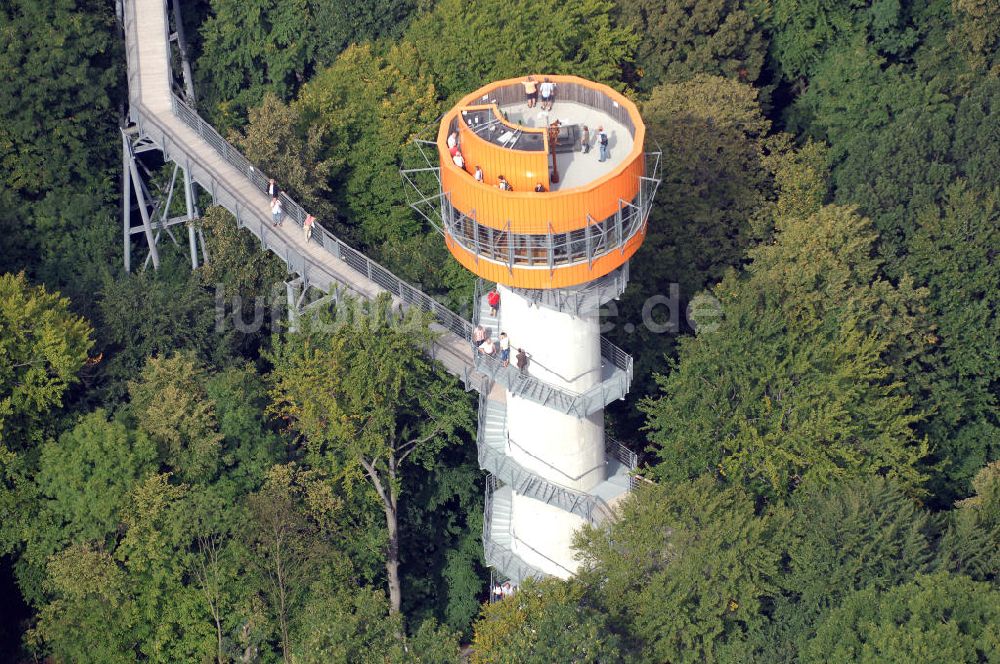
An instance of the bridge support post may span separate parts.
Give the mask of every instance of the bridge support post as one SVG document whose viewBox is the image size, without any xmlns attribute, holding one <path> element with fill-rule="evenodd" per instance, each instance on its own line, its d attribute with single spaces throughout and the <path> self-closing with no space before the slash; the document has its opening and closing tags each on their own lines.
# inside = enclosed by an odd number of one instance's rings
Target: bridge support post
<svg viewBox="0 0 1000 664">
<path fill-rule="evenodd" d="M 122 128 L 123 148 L 123 169 L 129 174 L 131 181 L 131 189 L 135 192 L 139 210 L 143 223 L 143 227 L 149 249 L 149 257 L 152 261 L 154 269 L 158 269 L 160 264 L 159 256 L 152 227 L 151 216 L 144 190 L 145 189 L 136 164 L 135 149 L 126 130 Z M 129 214 L 124 223 L 127 224 L 126 251 L 130 253 L 130 241 L 131 231 Z M 127 262 L 127 269 L 130 269 L 130 258 Z M 125 195 L 128 192 L 123 192 L 123 199 L 128 200 Z M 123 205 L 130 205 L 130 202 L 124 202 Z"/>
<path fill-rule="evenodd" d="M 298 322 L 302 300 L 305 294 L 306 287 L 301 278 L 297 278 L 285 282 L 289 325 L 289 331 L 294 332 L 298 331 Z"/>
<path fill-rule="evenodd" d="M 123 229 L 123 258 L 125 273 L 131 272 L 131 232 L 131 180 L 130 169 L 128 165 L 130 158 L 130 152 L 127 135 L 122 131 L 123 154 L 122 159 L 123 169 L 122 176 L 122 207 Z"/>
<path fill-rule="evenodd" d="M 190 168 L 188 167 L 183 169 L 184 175 L 184 183 L 186 210 L 188 221 L 187 225 L 192 269 L 194 270 L 198 268 L 198 239 L 194 222 L 198 215 L 195 205 L 193 182 L 190 173 Z"/>
</svg>

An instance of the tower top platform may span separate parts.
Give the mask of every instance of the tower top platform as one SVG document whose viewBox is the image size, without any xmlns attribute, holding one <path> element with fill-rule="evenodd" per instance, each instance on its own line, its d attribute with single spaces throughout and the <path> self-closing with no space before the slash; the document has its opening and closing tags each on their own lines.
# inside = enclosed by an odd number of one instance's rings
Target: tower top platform
<svg viewBox="0 0 1000 664">
<path fill-rule="evenodd" d="M 444 235 L 450 251 L 463 265 L 483 278 L 521 288 L 544 289 L 574 287 L 598 279 L 623 265 L 640 246 L 645 235 L 650 200 L 658 182 L 646 174 L 645 127 L 635 104 L 608 86 L 573 76 L 539 74 L 493 82 L 467 95 L 442 117 L 436 138 L 443 200 Z M 532 105 L 528 90 L 532 81 L 537 91 L 537 102 Z M 553 92 L 550 104 L 545 104 L 544 92 Z"/>
<path fill-rule="evenodd" d="M 473 173 L 478 165 L 483 169 L 485 184 L 496 186 L 500 175 L 504 175 L 514 192 L 535 193 L 536 184 L 541 184 L 546 192 L 586 189 L 610 179 L 632 161 L 642 156 L 645 128 L 635 104 L 607 85 L 592 82 L 575 76 L 538 74 L 530 76 L 537 90 L 547 79 L 555 86 L 554 101 L 550 110 L 543 109 L 540 100 L 529 108 L 525 87 L 529 76 L 493 82 L 467 95 L 445 115 L 439 127 L 437 142 L 443 162 L 451 156 L 447 138 L 454 133 L 458 136 L 467 172 Z M 560 124 L 555 148 L 559 179 L 553 179 L 549 156 L 552 147 L 548 127 L 557 120 Z M 608 136 L 608 159 L 599 162 L 599 127 Z M 584 128 L 588 129 L 590 150 L 584 154 Z"/>
</svg>

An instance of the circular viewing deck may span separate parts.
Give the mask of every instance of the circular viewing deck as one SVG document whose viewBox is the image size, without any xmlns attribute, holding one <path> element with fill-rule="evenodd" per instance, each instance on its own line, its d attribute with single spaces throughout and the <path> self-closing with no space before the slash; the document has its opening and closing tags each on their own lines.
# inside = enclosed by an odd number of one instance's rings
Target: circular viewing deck
<svg viewBox="0 0 1000 664">
<path fill-rule="evenodd" d="M 527 77 L 494 82 L 464 97 L 442 120 L 437 137 L 444 202 L 445 238 L 451 252 L 464 266 L 484 278 L 520 288 L 560 288 L 582 284 L 598 278 L 623 265 L 639 247 L 645 235 L 648 204 L 643 200 L 646 157 L 644 149 L 645 128 L 634 104 L 610 87 L 573 76 L 533 76 L 539 87 L 546 77 L 556 86 L 551 110 L 543 110 L 541 95 L 533 108 L 528 106 L 524 85 Z M 606 159 L 601 160 L 600 127 L 607 136 Z M 464 162 L 461 166 L 453 157 L 455 142 Z M 482 171 L 482 182 L 473 177 L 477 167 Z M 511 189 L 498 187 L 502 175 Z"/>
</svg>

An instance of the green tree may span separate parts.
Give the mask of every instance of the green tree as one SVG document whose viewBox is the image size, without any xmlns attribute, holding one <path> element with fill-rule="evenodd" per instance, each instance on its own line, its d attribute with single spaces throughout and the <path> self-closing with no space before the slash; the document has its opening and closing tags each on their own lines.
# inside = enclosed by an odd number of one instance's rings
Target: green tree
<svg viewBox="0 0 1000 664">
<path fill-rule="evenodd" d="M 99 664 L 125 664 L 136 661 L 134 629 L 140 618 L 125 574 L 107 552 L 84 543 L 71 546 L 50 559 L 48 565 L 48 583 L 53 599 L 40 608 L 35 626 L 27 633 L 26 642 L 38 655 L 51 657 L 55 661 L 68 661 Z"/>
<path fill-rule="evenodd" d="M 192 354 L 176 353 L 169 357 L 150 357 L 137 380 L 128 382 L 132 409 L 138 424 L 158 445 L 161 459 L 181 478 L 188 481 L 208 480 L 217 472 L 220 461 L 222 436 L 218 431 L 214 402 L 208 398 L 205 389 L 208 373 Z"/>
<path fill-rule="evenodd" d="M 270 0 L 235 1 L 231 0 L 212 0 L 214 14 L 201 26 L 202 54 L 195 64 L 201 104 L 219 124 L 225 127 L 239 122 L 247 109 L 257 104 L 268 90 L 287 100 L 305 79 L 315 54 L 316 40 L 310 25 L 312 17 L 311 4 L 308 0 L 293 0 L 289 2 Z"/>
<path fill-rule="evenodd" d="M 194 608 L 200 605 L 197 588 L 184 585 L 190 569 L 191 558 L 188 546 L 191 539 L 190 516 L 186 499 L 191 486 L 171 484 L 169 474 L 151 474 L 135 485 L 122 512 L 124 536 L 113 554 L 126 573 L 137 611 L 136 633 L 138 650 L 148 659 L 176 661 L 209 658 L 214 653 L 211 627 Z"/>
<path fill-rule="evenodd" d="M 767 45 L 764 35 L 764 25 L 769 9 L 769 2 L 756 0 L 712 0 L 708 3 L 691 0 L 672 0 L 666 3 L 649 0 L 617 0 L 618 24 L 627 26 L 644 37 L 638 42 L 635 53 L 635 82 L 640 89 L 648 90 L 663 82 L 681 82 L 699 74 L 719 75 L 749 83 L 757 81 L 764 63 Z"/>
<path fill-rule="evenodd" d="M 999 74 L 996 55 L 1000 46 L 1000 7 L 989 0 L 952 0 L 952 12 L 955 18 L 955 24 L 948 38 L 955 49 L 966 54 L 971 66 L 977 69 L 986 69 L 993 77 Z"/>
<path fill-rule="evenodd" d="M 979 471 L 972 481 L 975 495 L 958 502 L 953 510 L 946 514 L 945 532 L 939 547 L 937 563 L 940 569 L 966 575 L 978 581 L 990 581 L 997 585 L 1000 580 L 1000 503 L 1000 461 L 994 461 Z"/>
<path fill-rule="evenodd" d="M 99 295 L 100 323 L 97 331 L 100 347 L 106 357 L 102 365 L 103 397 L 118 400 L 127 393 L 127 383 L 138 375 L 149 357 L 184 351 L 192 352 L 202 361 L 217 367 L 226 366 L 231 360 L 235 346 L 233 329 L 224 323 L 219 327 L 212 293 L 203 288 L 199 278 L 180 257 L 172 256 L 162 263 L 159 271 L 145 271 L 107 279 Z"/>
<path fill-rule="evenodd" d="M 0 275 L 0 431 L 6 444 L 12 442 L 15 449 L 28 442 L 26 438 L 48 412 L 62 404 L 63 397 L 68 388 L 78 381 L 78 373 L 84 365 L 93 344 L 91 327 L 84 319 L 69 311 L 69 301 L 39 286 L 32 286 L 22 273 Z"/>
<path fill-rule="evenodd" d="M 329 490 L 321 475 L 314 471 L 304 471 L 293 464 L 275 466 L 269 470 L 263 487 L 246 499 L 248 522 L 244 532 L 250 566 L 258 580 L 257 585 L 272 617 L 284 661 L 291 662 L 296 645 L 292 639 L 293 622 L 307 600 L 313 580 L 326 578 L 349 584 L 351 565 L 342 554 L 332 547 L 328 536 L 338 520 L 343 519 L 344 501 Z"/>
<path fill-rule="evenodd" d="M 573 581 L 566 582 L 555 579 L 547 579 L 541 582 L 527 581 L 519 587 L 514 596 L 484 607 L 480 619 L 476 622 L 472 661 L 479 663 L 494 662 L 543 663 L 561 661 L 588 663 L 623 661 L 619 639 L 609 628 L 605 614 L 584 596 L 585 590 L 582 585 Z"/>
<path fill-rule="evenodd" d="M 43 4 L 20 0 L 4 3 L 0 15 L 0 86 L 5 92 L 0 102 L 0 187 L 7 191 L 0 201 L 5 206 L 0 272 L 25 270 L 28 276 L 70 297 L 76 312 L 97 321 L 92 294 L 100 288 L 102 274 L 115 258 L 118 236 L 113 219 L 117 183 L 120 179 L 120 144 L 118 108 L 124 61 L 120 40 L 116 35 L 113 5 L 95 0 L 59 0 Z"/>
<path fill-rule="evenodd" d="M 869 221 L 844 208 L 827 207 L 807 218 L 779 220 L 775 243 L 750 250 L 751 265 L 741 274 L 730 274 L 713 291 L 725 314 L 715 329 L 681 341 L 679 357 L 669 375 L 657 377 L 663 394 L 642 403 L 659 461 L 653 472 L 662 479 L 680 479 L 713 469 L 763 495 L 784 495 L 801 480 L 821 483 L 843 476 L 880 474 L 895 478 L 910 491 L 918 491 L 925 477 L 918 465 L 928 446 L 916 437 L 913 427 L 922 417 L 901 382 L 902 365 L 921 350 L 926 327 L 920 316 L 924 294 L 905 279 L 895 286 L 879 276 L 879 262 L 871 256 L 875 238 Z"/>
<path fill-rule="evenodd" d="M 320 0 L 295 0 L 291 2 L 256 0 L 241 2 L 230 0 L 211 0 L 212 15 L 201 25 L 202 52 L 195 65 L 202 107 L 207 109 L 212 117 L 226 127 L 240 124 L 248 110 L 258 104 L 268 93 L 289 101 L 317 67 L 329 65 L 348 44 L 401 33 L 416 5 L 415 0 L 374 0 L 363 3 L 345 3 Z"/>
<path fill-rule="evenodd" d="M 747 627 L 762 623 L 761 607 L 775 591 L 780 552 L 773 539 L 784 518 L 779 514 L 756 515 L 753 498 L 741 488 L 725 488 L 708 475 L 689 482 L 646 487 L 624 503 L 619 520 L 601 529 L 585 528 L 577 541 L 583 565 L 578 577 L 598 596 L 613 626 L 628 635 L 636 660 L 654 662 L 671 661 L 684 662 L 711 661 L 728 641 L 740 638 Z"/>
<path fill-rule="evenodd" d="M 441 629 L 432 621 L 423 622 L 412 638 L 401 638 L 401 616 L 390 612 L 384 593 L 367 588 L 349 586 L 336 588 L 318 581 L 302 613 L 297 641 L 295 661 L 339 664 L 397 662 L 410 664 L 458 662 L 458 644 L 453 634 Z"/>
<path fill-rule="evenodd" d="M 527 72 L 572 74 L 603 82 L 615 83 L 619 79 L 622 62 L 629 60 L 639 37 L 626 26 L 614 26 L 611 17 L 615 4 L 609 0 L 584 0 L 568 3 L 551 0 L 515 0 L 505 5 L 503 12 L 497 12 L 495 6 L 468 0 L 443 0 L 434 4 L 433 9 L 415 18 L 404 35 L 404 41 L 412 44 L 425 68 L 445 97 L 469 94 L 487 81 L 522 76 Z"/>
<path fill-rule="evenodd" d="M 241 367 L 232 367 L 208 378 L 204 388 L 208 402 L 214 403 L 218 431 L 223 436 L 222 447 L 223 479 L 233 484 L 235 493 L 240 494 L 259 489 L 270 467 L 284 460 L 288 443 L 280 433 L 274 430 L 273 423 L 264 413 L 269 400 L 265 380 L 250 364 Z"/>
<path fill-rule="evenodd" d="M 117 119 L 114 109 L 124 59 L 119 39 L 115 36 L 113 6 L 94 0 L 62 0 L 41 4 L 25 0 L 12 0 L 0 8 L 0 24 L 4 25 L 0 53 L 0 86 L 7 92 L 0 101 L 0 166 L 5 184 L 32 200 L 38 200 L 48 192 L 81 183 L 95 184 L 111 174 L 117 163 Z"/>
<path fill-rule="evenodd" d="M 864 478 L 837 484 L 814 491 L 804 490 L 796 493 L 790 504 L 794 513 L 785 535 L 788 571 L 781 579 L 782 585 L 797 595 L 797 613 L 814 616 L 837 604 L 844 594 L 874 583 L 879 588 L 888 588 L 903 582 L 925 568 L 931 558 L 930 525 L 927 513 L 889 481 L 881 478 Z"/>
<path fill-rule="evenodd" d="M 803 489 L 795 493 L 790 500 L 792 515 L 779 539 L 785 561 L 785 572 L 777 578 L 783 592 L 775 598 L 760 655 L 762 660 L 775 659 L 778 652 L 788 653 L 785 661 L 794 661 L 803 645 L 815 632 L 816 623 L 832 608 L 839 605 L 844 596 L 870 585 L 881 590 L 894 587 L 929 569 L 936 532 L 928 514 L 891 482 L 880 478 L 865 478 L 841 482 L 816 490 Z"/>
<path fill-rule="evenodd" d="M 220 290 L 225 298 L 240 297 L 242 304 L 240 313 L 245 321 L 253 321 L 251 304 L 258 306 L 268 306 L 267 296 L 273 295 L 274 284 L 280 284 L 287 275 L 287 268 L 276 256 L 262 249 L 259 240 L 247 230 L 238 228 L 234 217 L 225 208 L 213 206 L 206 211 L 201 220 L 211 261 L 200 268 L 202 281 L 206 287 L 210 286 Z"/>
<path fill-rule="evenodd" d="M 345 152 L 338 146 L 328 146 L 327 127 L 319 123 L 306 123 L 298 106 L 284 104 L 274 94 L 266 94 L 260 105 L 250 109 L 248 122 L 243 132 L 233 132 L 231 140 L 251 162 L 276 179 L 278 185 L 314 215 L 323 220 L 333 221 L 335 209 L 330 203 L 330 177 L 345 161 Z"/>
<path fill-rule="evenodd" d="M 1000 265 L 993 256 L 1000 243 L 1000 210 L 995 195 L 979 196 L 961 180 L 948 188 L 943 203 L 925 209 L 917 218 L 917 225 L 901 267 L 929 289 L 928 315 L 936 324 L 929 349 L 913 364 L 909 381 L 922 395 L 932 415 L 922 428 L 935 446 L 934 454 L 944 468 L 935 479 L 935 492 L 944 503 L 955 497 L 966 495 L 968 484 L 975 471 L 1000 456 L 1000 424 L 996 387 L 1000 382 Z"/>
<path fill-rule="evenodd" d="M 408 473 L 403 480 L 403 492 L 410 497 L 401 506 L 400 554 L 404 603 L 401 610 L 414 625 L 428 618 L 439 619 L 453 630 L 468 631 L 480 608 L 479 597 L 484 589 L 484 569 L 482 565 L 482 532 L 483 496 L 480 490 L 482 475 L 473 446 L 454 446 L 441 451 L 433 467 L 424 473 Z"/>
<path fill-rule="evenodd" d="M 619 345 L 646 349 L 636 356 L 636 378 L 632 390 L 640 397 L 655 392 L 652 373 L 660 369 L 662 356 L 675 353 L 677 337 L 688 329 L 683 324 L 688 303 L 702 290 L 715 284 L 727 268 L 738 265 L 755 235 L 752 221 L 763 212 L 774 193 L 769 163 L 765 161 L 770 123 L 763 115 L 755 88 L 734 80 L 700 75 L 687 82 L 658 85 L 641 108 L 651 140 L 662 150 L 661 170 L 662 182 L 652 206 L 647 237 L 630 266 L 630 287 L 619 302 L 607 305 L 615 317 L 609 322 L 628 321 L 634 328 L 617 325 L 610 335 Z M 678 296 L 674 310 L 650 306 L 651 298 L 670 298 Z M 636 420 L 631 427 L 637 430 L 642 424 Z M 650 315 L 655 325 L 644 325 Z"/>
<path fill-rule="evenodd" d="M 835 0 L 831 2 L 801 3 L 796 0 L 772 0 L 771 29 L 771 56 L 787 80 L 810 77 L 817 66 L 829 53 L 834 53 L 850 44 L 867 43 L 880 54 L 899 56 L 907 52 L 917 41 L 918 31 L 912 26 L 907 5 L 898 2 L 866 3 L 859 0 Z"/>
<path fill-rule="evenodd" d="M 941 573 L 932 575 L 919 575 L 911 582 L 884 592 L 869 588 L 851 595 L 819 625 L 816 636 L 806 647 L 802 661 L 806 663 L 837 661 L 896 663 L 920 662 L 947 664 L 990 662 L 1000 658 L 1000 640 L 996 628 L 1000 618 L 1000 591 L 962 576 Z"/>
<path fill-rule="evenodd" d="M 346 221 L 351 233 L 365 246 L 377 246 L 389 239 L 420 233 L 424 230 L 405 204 L 405 193 L 398 171 L 401 151 L 415 135 L 432 124 L 438 113 L 437 95 L 434 85 L 419 70 L 414 47 L 405 43 L 391 49 L 385 56 L 380 55 L 369 45 L 353 46 L 346 49 L 332 66 L 319 73 L 303 90 L 298 103 L 299 112 L 320 128 L 344 169 L 336 178 L 334 200 L 338 208 L 349 215 Z"/>
<path fill-rule="evenodd" d="M 62 433 L 57 440 L 48 440 L 41 446 L 39 459 L 33 473 L 33 485 L 22 487 L 23 508 L 30 513 L 30 521 L 19 534 L 25 545 L 18 562 L 18 576 L 23 597 L 38 604 L 43 597 L 44 573 L 48 558 L 73 543 L 88 542 L 104 551 L 112 551 L 118 541 L 122 510 L 136 482 L 156 469 L 156 446 L 142 433 L 130 430 L 122 419 L 109 419 L 106 412 L 100 409 L 80 418 L 72 428 Z"/>
<path fill-rule="evenodd" d="M 399 570 L 399 498 L 404 469 L 412 463 L 430 469 L 442 448 L 460 442 L 462 433 L 472 431 L 473 423 L 458 386 L 418 351 L 432 340 L 426 315 L 416 311 L 396 316 L 387 297 L 375 301 L 353 304 L 348 300 L 337 309 L 342 321 L 304 319 L 299 333 L 274 339 L 272 411 L 304 436 L 311 464 L 351 483 L 363 482 L 375 496 L 384 513 L 387 540 L 385 562 L 391 611 L 398 612 L 402 603 Z"/>
</svg>

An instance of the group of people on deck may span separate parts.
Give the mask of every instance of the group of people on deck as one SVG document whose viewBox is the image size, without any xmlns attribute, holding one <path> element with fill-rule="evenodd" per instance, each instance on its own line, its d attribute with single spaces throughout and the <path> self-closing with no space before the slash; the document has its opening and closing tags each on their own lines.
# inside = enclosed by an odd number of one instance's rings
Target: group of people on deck
<svg viewBox="0 0 1000 664">
<path fill-rule="evenodd" d="M 485 327 L 480 324 L 474 329 L 472 341 L 478 352 L 491 357 L 496 356 L 499 350 L 499 357 L 502 367 L 507 368 L 510 363 L 510 341 L 505 331 L 501 332 L 497 341 L 492 338 Z M 495 286 L 487 295 L 487 302 L 491 311 L 491 316 L 496 317 L 500 306 L 500 295 L 498 290 Z M 516 366 L 522 373 L 526 370 L 528 362 L 528 356 L 523 348 L 518 348 L 516 359 Z"/>
<path fill-rule="evenodd" d="M 533 108 L 541 95 L 540 108 L 544 111 L 552 110 L 554 102 L 556 85 L 546 77 L 540 85 L 536 83 L 533 76 L 528 76 L 523 83 L 528 109 Z M 447 138 L 447 145 L 452 161 L 460 168 L 466 171 L 466 161 L 459 144 L 459 135 L 457 131 L 451 131 Z M 609 136 L 603 125 L 598 125 L 595 134 L 595 141 L 599 149 L 599 163 L 609 160 Z M 591 131 L 587 125 L 581 125 L 581 153 L 588 154 L 591 148 Z M 496 187 L 505 191 L 514 191 L 513 187 L 503 174 L 498 174 Z M 480 165 L 476 165 L 472 172 L 475 181 L 485 183 L 485 175 Z M 532 191 L 539 193 L 548 191 L 542 182 L 537 182 Z M 560 122 L 556 119 L 549 127 L 558 127 Z"/>
<path fill-rule="evenodd" d="M 281 191 L 274 178 L 270 178 L 268 184 L 267 193 L 270 198 L 270 207 L 272 215 L 272 223 L 273 227 L 280 227 L 283 223 L 283 206 L 281 198 Z M 303 222 L 303 231 L 307 242 L 311 240 L 313 230 L 316 219 L 313 215 L 307 214 Z"/>
<path fill-rule="evenodd" d="M 494 584 L 492 589 L 493 601 L 498 601 L 502 599 L 505 599 L 513 595 L 518 588 L 508 580 L 501 583 Z"/>
</svg>

